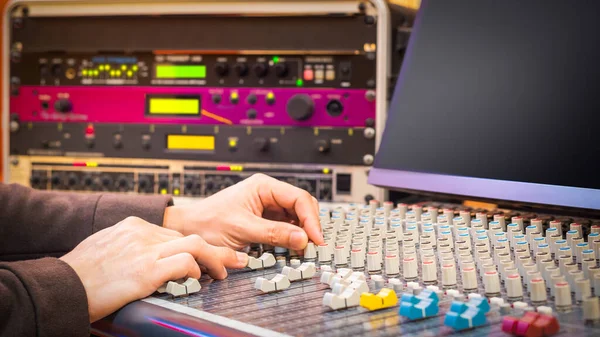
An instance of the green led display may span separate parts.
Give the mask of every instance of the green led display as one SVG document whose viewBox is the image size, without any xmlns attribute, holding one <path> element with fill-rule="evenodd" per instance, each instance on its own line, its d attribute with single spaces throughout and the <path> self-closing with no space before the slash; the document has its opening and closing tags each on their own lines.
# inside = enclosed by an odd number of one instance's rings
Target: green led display
<svg viewBox="0 0 600 337">
<path fill-rule="evenodd" d="M 156 65 L 156 78 L 163 79 L 197 79 L 206 77 L 206 66 L 202 65 Z"/>
</svg>

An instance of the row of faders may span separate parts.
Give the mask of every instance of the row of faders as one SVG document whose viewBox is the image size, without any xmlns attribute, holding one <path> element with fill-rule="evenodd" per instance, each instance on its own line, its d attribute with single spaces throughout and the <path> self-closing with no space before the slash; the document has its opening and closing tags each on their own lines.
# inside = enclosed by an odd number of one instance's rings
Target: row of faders
<svg viewBox="0 0 600 337">
<path fill-rule="evenodd" d="M 487 213 L 400 204 L 396 207 L 390 202 L 385 202 L 381 208 L 375 200 L 366 205 L 350 204 L 347 208 L 321 209 L 320 218 L 325 244 L 317 246 L 310 242 L 304 253 L 305 261 L 315 261 L 321 269 L 321 282 L 329 285 L 332 291 L 324 294 L 322 304 L 333 310 L 376 310 L 398 306 L 398 314 L 410 320 L 418 320 L 440 315 L 440 306 L 444 307 L 444 324 L 455 330 L 462 330 L 484 325 L 489 315 L 503 317 L 512 312 L 536 312 L 540 334 L 513 329 L 511 318 L 506 318 L 507 331 L 519 335 L 536 336 L 555 334 L 558 330 L 558 321 L 552 316 L 555 312 L 567 312 L 580 303 L 587 309 L 583 312 L 587 321 L 599 321 L 600 311 L 597 297 L 600 293 L 600 274 L 597 259 L 600 255 L 600 226 L 591 226 L 588 234 L 580 223 L 570 223 L 567 231 L 563 229 L 564 223 L 555 220 L 547 221 L 533 217 L 512 216 L 502 213 L 491 215 Z M 369 283 L 375 286 L 374 293 L 370 292 Z"/>
</svg>

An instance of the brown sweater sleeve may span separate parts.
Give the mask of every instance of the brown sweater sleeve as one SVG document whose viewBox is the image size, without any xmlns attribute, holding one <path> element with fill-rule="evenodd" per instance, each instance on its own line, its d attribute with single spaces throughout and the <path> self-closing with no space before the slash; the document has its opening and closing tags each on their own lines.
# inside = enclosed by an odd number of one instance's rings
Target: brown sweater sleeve
<svg viewBox="0 0 600 337">
<path fill-rule="evenodd" d="M 153 224 L 162 225 L 165 208 L 172 205 L 172 198 L 165 196 L 135 196 L 104 194 L 92 194 L 40 191 L 17 185 L 0 185 L 0 337 L 9 336 L 89 336 L 89 321 L 86 292 L 76 272 L 67 264 L 56 258 L 71 250 L 87 237 L 98 231 L 111 226 L 129 216 L 137 216 Z"/>
<path fill-rule="evenodd" d="M 50 256 L 59 257 L 70 251 L 84 239 L 98 231 L 113 225 L 129 216 L 137 216 L 153 224 L 162 225 L 165 208 L 173 203 L 169 196 L 143 196 L 108 194 L 92 194 L 45 191 L 38 191 L 16 184 L 6 185 L 0 183 L 0 261 L 21 260 Z"/>
<path fill-rule="evenodd" d="M 89 317 L 86 293 L 82 283 L 73 269 L 67 264 L 57 258 L 44 258 L 36 260 L 15 262 L 0 262 L 0 317 L 0 336 L 46 337 L 59 336 L 88 337 L 90 333 Z"/>
</svg>

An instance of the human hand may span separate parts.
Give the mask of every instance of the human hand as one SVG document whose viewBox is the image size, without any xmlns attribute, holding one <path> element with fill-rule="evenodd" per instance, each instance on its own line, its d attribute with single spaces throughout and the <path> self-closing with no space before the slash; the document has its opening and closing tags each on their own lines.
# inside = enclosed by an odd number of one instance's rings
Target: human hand
<svg viewBox="0 0 600 337">
<path fill-rule="evenodd" d="M 98 232 L 84 240 L 72 251 L 60 258 L 73 268 L 83 283 L 87 294 L 90 322 L 103 318 L 130 302 L 149 296 L 167 281 L 190 277 L 198 279 L 201 275 L 200 264 L 214 279 L 224 279 L 227 275 L 225 268 L 244 268 L 247 264 L 248 255 L 223 247 L 214 247 L 197 235 L 184 236 L 178 232 L 151 224 L 139 218 L 130 217 L 115 225 Z"/>
<path fill-rule="evenodd" d="M 211 245 L 225 246 L 238 250 L 252 243 L 260 243 L 297 250 L 305 249 L 309 239 L 316 244 L 324 243 L 320 228 L 317 200 L 304 190 L 262 174 L 256 174 L 235 185 L 221 191 L 199 202 L 186 205 L 168 207 L 165 212 L 164 226 L 186 234 L 199 234 Z"/>
</svg>

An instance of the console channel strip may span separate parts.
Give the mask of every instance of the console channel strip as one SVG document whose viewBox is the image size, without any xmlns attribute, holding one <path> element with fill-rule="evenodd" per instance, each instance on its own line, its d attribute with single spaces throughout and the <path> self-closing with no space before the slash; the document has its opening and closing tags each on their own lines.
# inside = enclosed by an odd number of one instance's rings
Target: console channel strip
<svg viewBox="0 0 600 337">
<path fill-rule="evenodd" d="M 202 277 L 200 289 L 188 295 L 177 281 L 159 293 L 123 309 L 112 321 L 127 325 L 127 321 L 118 317 L 126 313 L 147 332 L 173 331 L 173 326 L 192 332 L 200 326 L 194 320 L 215 322 L 240 334 L 279 336 L 438 336 L 454 335 L 481 336 L 597 336 L 600 332 L 600 276 L 598 264 L 600 249 L 600 221 L 596 220 L 497 209 L 492 211 L 431 202 L 410 205 L 372 202 L 365 205 L 346 205 L 321 210 L 320 218 L 326 244 L 317 247 L 311 242 L 301 256 L 277 256 L 270 251 L 253 250 L 246 270 L 230 271 L 228 279 L 219 282 Z M 162 322 L 163 331 L 151 324 L 154 330 L 141 323 L 144 319 L 134 319 L 136 314 Z"/>
<path fill-rule="evenodd" d="M 358 0 L 262 2 L 220 1 L 174 1 L 167 4 L 151 0 L 119 4 L 96 1 L 49 1 L 14 1 L 9 3 L 7 13 L 9 54 L 5 61 L 9 69 L 4 96 L 8 101 L 2 112 L 10 129 L 5 160 L 5 178 L 24 177 L 27 182 L 37 181 L 28 163 L 38 163 L 58 172 L 57 159 L 67 158 L 72 162 L 93 161 L 101 165 L 115 165 L 120 159 L 145 161 L 145 166 L 154 166 L 155 160 L 168 160 L 180 167 L 184 161 L 194 161 L 196 166 L 248 166 L 274 163 L 285 169 L 328 169 L 352 176 L 358 188 L 330 197 L 337 201 L 382 198 L 383 189 L 367 186 L 367 173 L 373 162 L 383 128 L 391 78 L 391 59 L 397 60 L 400 54 L 391 51 L 392 24 L 409 22 L 405 15 L 381 0 L 365 1 Z M 136 180 L 132 193 L 148 188 Z M 85 189 L 84 185 L 75 184 L 74 190 Z"/>
</svg>

